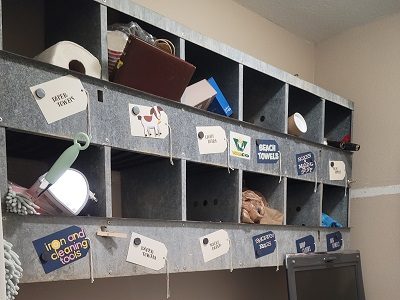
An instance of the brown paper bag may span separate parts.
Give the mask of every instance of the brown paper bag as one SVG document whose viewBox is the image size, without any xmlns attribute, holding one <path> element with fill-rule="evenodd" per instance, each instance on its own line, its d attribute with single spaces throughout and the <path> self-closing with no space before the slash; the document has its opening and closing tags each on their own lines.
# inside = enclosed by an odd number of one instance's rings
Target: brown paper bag
<svg viewBox="0 0 400 300">
<path fill-rule="evenodd" d="M 242 194 L 242 205 L 241 222 L 246 223 L 273 224 L 271 225 L 283 225 L 283 214 L 277 210 L 270 208 L 268 203 L 264 196 L 260 192 L 256 191 L 249 190 L 245 190 Z"/>
<path fill-rule="evenodd" d="M 279 211 L 275 209 L 268 207 L 266 207 L 264 216 L 263 217 L 260 221 L 260 224 L 280 225 L 284 224 L 283 223 L 283 214 Z"/>
</svg>

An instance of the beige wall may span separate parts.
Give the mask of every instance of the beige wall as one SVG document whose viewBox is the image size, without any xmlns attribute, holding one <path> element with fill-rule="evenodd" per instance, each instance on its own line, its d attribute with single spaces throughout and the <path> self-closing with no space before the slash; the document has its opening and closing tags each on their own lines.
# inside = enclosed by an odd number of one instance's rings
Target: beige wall
<svg viewBox="0 0 400 300">
<path fill-rule="evenodd" d="M 365 292 L 368 300 L 400 299 L 400 287 L 399 283 L 400 275 L 400 260 L 399 256 L 400 250 L 400 199 L 399 195 L 391 195 L 389 196 L 381 196 L 362 199 L 353 199 L 351 206 L 352 217 L 351 242 L 353 248 L 361 250 L 363 273 Z"/>
<path fill-rule="evenodd" d="M 242 51 L 292 74 L 299 74 L 300 77 L 308 81 L 313 82 L 314 78 L 314 44 L 300 38 L 280 27 L 239 5 L 231 0 L 161 0 L 157 1 L 151 0 L 134 0 L 132 1 L 149 8 L 194 30 L 214 39 L 222 42 Z"/>
<path fill-rule="evenodd" d="M 348 31 L 316 46 L 316 83 L 354 101 L 355 105 L 354 132 L 354 141 L 361 144 L 361 150 L 353 156 L 353 178 L 357 180 L 354 188 L 377 187 L 399 184 L 400 174 L 400 120 L 399 116 L 400 108 L 400 13 Z M 399 280 L 400 276 L 400 195 L 393 196 L 379 196 L 372 198 L 352 199 L 351 206 L 352 246 L 362 251 L 365 283 L 368 300 L 398 299 L 400 294 Z"/>
</svg>

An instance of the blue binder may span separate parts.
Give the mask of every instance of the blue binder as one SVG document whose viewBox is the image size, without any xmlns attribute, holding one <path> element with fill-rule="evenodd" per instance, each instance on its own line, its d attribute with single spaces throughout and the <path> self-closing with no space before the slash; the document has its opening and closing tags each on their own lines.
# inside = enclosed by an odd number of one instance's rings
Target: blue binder
<svg viewBox="0 0 400 300">
<path fill-rule="evenodd" d="M 233 112 L 228 102 L 217 84 L 213 77 L 212 77 L 208 79 L 208 81 L 213 88 L 214 88 L 217 93 L 214 100 L 212 102 L 208 107 L 208 111 L 216 113 L 230 117 L 233 113 Z"/>
</svg>

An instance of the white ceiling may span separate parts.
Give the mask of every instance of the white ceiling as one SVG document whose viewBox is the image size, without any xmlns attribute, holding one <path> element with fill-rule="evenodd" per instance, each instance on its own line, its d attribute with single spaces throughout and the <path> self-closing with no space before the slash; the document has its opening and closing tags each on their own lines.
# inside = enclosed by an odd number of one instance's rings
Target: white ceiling
<svg viewBox="0 0 400 300">
<path fill-rule="evenodd" d="M 320 42 L 352 27 L 364 24 L 384 16 L 390 15 L 400 11 L 400 0 L 234 0 L 234 1 L 293 33 L 313 42 Z"/>
</svg>

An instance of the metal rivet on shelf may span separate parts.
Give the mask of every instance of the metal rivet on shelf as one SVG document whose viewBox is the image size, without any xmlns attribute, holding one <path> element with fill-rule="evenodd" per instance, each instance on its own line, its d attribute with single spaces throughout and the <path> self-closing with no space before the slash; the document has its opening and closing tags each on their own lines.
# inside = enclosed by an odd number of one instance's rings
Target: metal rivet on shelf
<svg viewBox="0 0 400 300">
<path fill-rule="evenodd" d="M 138 115 L 140 112 L 140 108 L 137 106 L 133 106 L 132 108 L 132 112 L 134 115 Z"/>
<path fill-rule="evenodd" d="M 46 94 L 44 90 L 41 88 L 40 88 L 35 91 L 35 95 L 40 99 L 44 98 Z"/>
<path fill-rule="evenodd" d="M 51 255 L 48 251 L 44 251 L 40 256 L 41 260 L 45 263 L 51 260 Z"/>
</svg>

